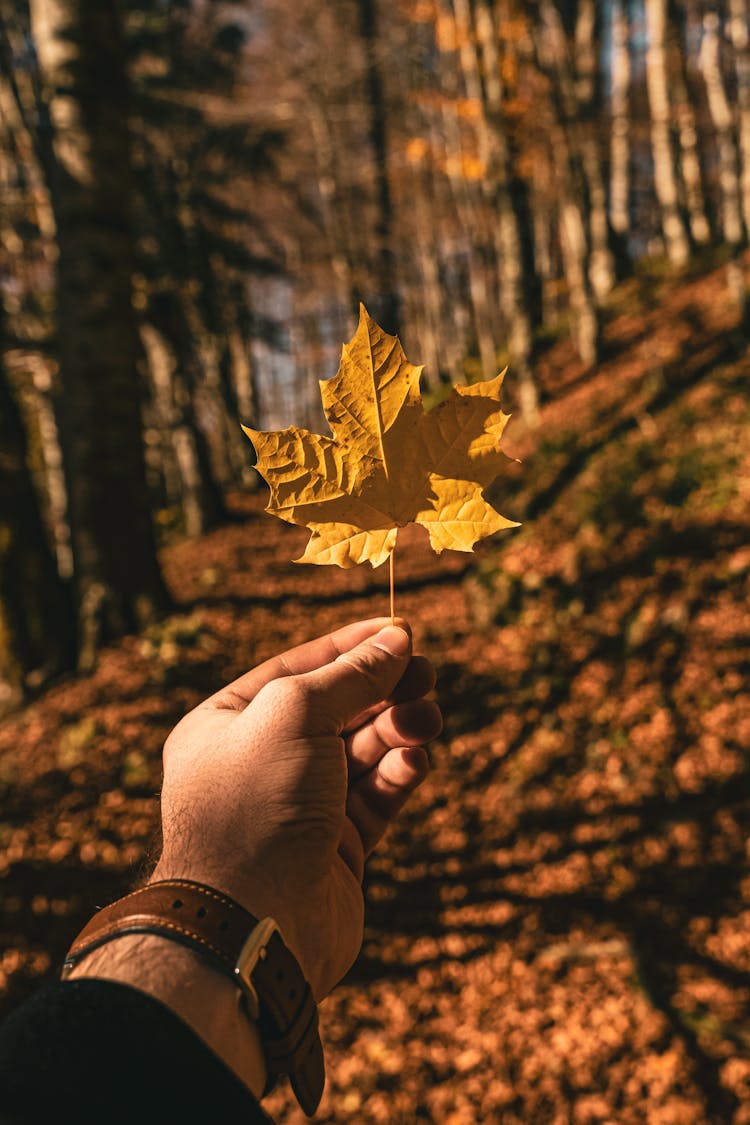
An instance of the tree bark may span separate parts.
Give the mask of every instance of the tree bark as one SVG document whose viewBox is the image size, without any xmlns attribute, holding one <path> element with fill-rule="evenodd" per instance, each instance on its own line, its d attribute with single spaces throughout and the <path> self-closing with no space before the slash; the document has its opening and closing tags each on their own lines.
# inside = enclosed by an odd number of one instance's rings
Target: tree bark
<svg viewBox="0 0 750 1125">
<path fill-rule="evenodd" d="M 7 378 L 2 359 L 2 313 L 0 309 L 0 711 L 19 702 L 30 688 L 37 687 L 50 676 L 73 667 L 75 663 L 75 635 L 73 605 L 69 585 L 60 578 L 44 526 L 39 503 L 27 462 L 27 440 L 22 418 Z"/>
<path fill-rule="evenodd" d="M 721 227 L 723 238 L 732 251 L 727 267 L 728 288 L 745 321 L 748 311 L 748 301 L 744 273 L 740 255 L 744 236 L 742 219 L 740 182 L 734 134 L 734 116 L 728 99 L 721 67 L 719 43 L 720 20 L 716 13 L 708 12 L 704 15 L 702 40 L 699 61 L 705 82 L 709 111 L 716 131 L 719 160 L 719 179 L 722 203 L 721 210 Z"/>
<path fill-rule="evenodd" d="M 483 379 L 492 378 L 497 372 L 497 356 L 487 272 L 483 252 L 485 233 L 479 214 L 481 198 L 476 186 L 472 186 L 465 174 L 463 145 L 457 107 L 460 94 L 460 84 L 458 70 L 461 61 L 455 49 L 440 51 L 440 102 L 441 123 L 440 136 L 444 148 L 443 161 L 451 191 L 460 230 L 461 243 L 465 251 L 466 275 L 476 345 Z M 442 18 L 456 28 L 456 17 L 451 0 L 441 0 Z M 458 34 L 454 34 L 454 43 L 459 41 Z"/>
<path fill-rule="evenodd" d="M 645 0 L 645 8 L 647 31 L 646 62 L 646 80 L 651 118 L 651 142 L 654 172 L 654 187 L 659 206 L 665 249 L 670 262 L 679 267 L 687 262 L 690 252 L 690 246 L 686 228 L 679 208 L 674 149 L 671 134 L 671 116 L 668 90 L 666 39 L 667 17 L 667 0 Z"/>
<path fill-rule="evenodd" d="M 705 245 L 711 240 L 711 230 L 707 215 L 703 182 L 702 159 L 699 144 L 699 136 L 687 65 L 688 45 L 681 37 L 671 45 L 671 73 L 678 143 L 678 166 L 684 189 L 684 196 L 691 238 L 695 245 Z M 676 23 L 676 13 L 672 13 L 672 22 Z"/>
<path fill-rule="evenodd" d="M 313 148 L 320 215 L 338 302 L 347 315 L 347 330 L 356 324 L 360 294 L 357 287 L 351 242 L 339 197 L 337 147 L 333 136 L 326 106 L 316 91 L 310 91 L 307 106 L 308 121 L 314 142 Z"/>
<path fill-rule="evenodd" d="M 393 243 L 393 208 L 389 177 L 389 159 L 387 137 L 388 114 L 385 99 L 383 76 L 378 53 L 379 40 L 377 0 L 359 0 L 359 24 L 365 59 L 365 79 L 369 117 L 369 136 L 374 162 L 374 178 L 377 203 L 377 216 L 374 229 L 377 250 L 376 273 L 378 285 L 378 295 L 374 311 L 377 320 L 387 332 L 397 335 L 401 329 L 400 295 L 398 288 L 396 262 Z"/>
<path fill-rule="evenodd" d="M 480 99 L 482 110 L 479 120 L 480 146 L 486 168 L 483 184 L 486 197 L 495 218 L 495 233 L 500 289 L 500 303 L 508 335 L 507 342 L 512 371 L 518 380 L 520 409 L 527 422 L 534 424 L 538 417 L 538 392 L 531 365 L 534 343 L 531 310 L 533 303 L 533 242 L 524 187 L 515 175 L 503 112 L 503 95 L 500 61 L 497 46 L 499 36 L 493 13 L 487 0 L 477 0 L 474 9 L 474 28 L 482 60 L 468 37 L 464 51 L 467 57 L 467 71 L 471 67 L 472 95 Z M 470 29 L 468 0 L 455 0 L 457 10 Z"/>
<path fill-rule="evenodd" d="M 532 218 L 533 224 L 535 269 L 540 281 L 541 295 L 541 307 L 540 320 L 542 325 L 552 325 L 556 323 L 560 315 L 559 299 L 560 289 L 556 264 L 558 241 L 555 235 L 557 228 L 556 216 L 551 208 L 544 192 L 536 185 L 532 198 Z"/>
<path fill-rule="evenodd" d="M 719 180 L 721 195 L 721 230 L 724 241 L 732 247 L 742 243 L 743 233 L 740 200 L 740 188 L 733 125 L 733 112 L 730 106 L 720 62 L 719 43 L 720 21 L 716 12 L 707 12 L 704 17 L 699 63 L 706 87 L 707 103 L 716 134 L 719 160 Z"/>
<path fill-rule="evenodd" d="M 627 10 L 623 0 L 614 0 L 612 12 L 611 108 L 610 173 L 610 222 L 615 233 L 622 238 L 626 238 L 630 230 L 630 126 L 629 103 L 630 69 L 629 22 Z"/>
<path fill-rule="evenodd" d="M 248 443 L 239 429 L 240 423 L 261 429 L 260 418 L 262 405 L 259 398 L 252 355 L 252 346 L 249 328 L 251 316 L 247 306 L 247 298 L 243 292 L 234 293 L 224 312 L 226 331 L 227 348 L 230 359 L 230 370 L 227 374 L 232 386 L 232 401 L 235 407 L 231 420 L 242 437 L 236 459 L 238 475 L 241 484 L 246 485 L 257 478 L 251 471 L 248 455 Z"/>
<path fill-rule="evenodd" d="M 74 561 L 80 665 L 91 668 L 98 648 L 109 639 L 144 626 L 167 606 L 168 600 L 158 567 L 145 470 L 141 410 L 143 391 L 139 369 L 141 354 L 132 303 L 133 239 L 129 209 L 131 186 L 127 80 L 120 5 L 117 0 L 101 5 L 79 0 L 32 0 L 33 29 L 51 111 L 54 145 L 51 154 L 51 194 L 58 232 L 57 305 L 61 391 L 58 410 L 66 473 Z M 60 93 L 68 73 L 66 94 Z"/>
<path fill-rule="evenodd" d="M 604 171 L 606 156 L 598 140 L 598 117 L 602 100 L 599 58 L 600 23 L 596 0 L 579 0 L 574 39 L 574 65 L 569 64 L 570 55 L 565 38 L 561 37 L 561 62 L 566 83 L 568 70 L 572 70 L 573 78 L 571 93 L 574 97 L 575 134 L 588 196 L 588 231 L 589 251 L 588 274 L 593 293 L 598 303 L 604 302 L 614 286 L 616 278 L 613 253 L 611 249 L 606 184 Z"/>
<path fill-rule="evenodd" d="M 441 369 L 445 364 L 445 359 L 441 360 L 440 331 L 442 319 L 442 302 L 437 249 L 434 238 L 434 224 L 429 203 L 430 199 L 428 185 L 431 169 L 423 167 L 424 152 L 413 157 L 410 179 L 416 189 L 408 196 L 412 221 L 414 263 L 418 277 L 418 291 L 422 300 L 417 299 L 418 311 L 413 309 L 412 316 L 416 322 L 421 356 L 425 363 L 424 379 L 427 386 L 435 392 L 441 383 Z"/>
<path fill-rule="evenodd" d="M 535 21 L 532 32 L 537 64 L 542 72 L 550 77 L 552 120 L 550 124 L 551 148 L 555 155 L 554 169 L 559 186 L 558 193 L 559 234 L 561 253 L 570 306 L 573 313 L 572 333 L 578 353 L 588 367 L 598 360 L 600 328 L 590 266 L 589 232 L 591 228 L 588 213 L 590 200 L 575 137 L 569 127 L 571 115 L 575 115 L 575 111 L 569 73 L 561 54 L 565 48 L 559 15 L 549 0 L 542 0 L 540 7 L 543 22 Z"/>
<path fill-rule="evenodd" d="M 599 325 L 595 307 L 590 293 L 586 268 L 586 233 L 579 205 L 570 194 L 566 194 L 560 204 L 560 238 L 565 274 L 568 285 L 570 305 L 574 315 L 574 338 L 579 355 L 587 366 L 592 366 L 597 362 L 599 351 Z"/>
<path fill-rule="evenodd" d="M 143 337 L 149 359 L 154 389 L 154 400 L 161 430 L 171 448 L 171 454 L 164 448 L 167 471 L 175 466 L 185 529 L 188 537 L 198 537 L 217 525 L 226 518 L 223 496 L 215 479 L 206 438 L 195 414 L 194 371 L 195 358 L 191 346 L 192 335 L 177 293 L 162 294 L 151 302 L 151 324 L 143 326 Z"/>
<path fill-rule="evenodd" d="M 750 8 L 746 0 L 729 0 L 729 30 L 734 56 L 735 72 L 737 84 L 738 142 L 740 161 L 740 176 L 741 206 L 746 238 L 750 238 Z"/>
<path fill-rule="evenodd" d="M 73 579 L 73 561 L 70 530 L 68 519 L 68 501 L 61 443 L 54 406 L 55 392 L 55 378 L 49 362 L 41 356 L 29 355 L 29 362 L 36 397 L 34 406 L 36 427 L 44 469 L 44 495 L 46 499 L 46 512 L 59 573 L 64 580 Z"/>
</svg>

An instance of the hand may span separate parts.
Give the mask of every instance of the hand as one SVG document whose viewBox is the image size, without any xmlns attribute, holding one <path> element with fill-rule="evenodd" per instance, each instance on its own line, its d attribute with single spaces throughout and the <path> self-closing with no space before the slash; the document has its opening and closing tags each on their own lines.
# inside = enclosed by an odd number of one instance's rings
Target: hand
<svg viewBox="0 0 750 1125">
<path fill-rule="evenodd" d="M 411 634 L 383 618 L 355 623 L 267 661 L 201 704 L 178 724 L 165 743 L 162 803 L 163 853 L 152 879 L 192 878 L 222 890 L 259 917 L 274 915 L 287 943 L 297 957 L 317 999 L 326 996 L 354 962 L 362 943 L 364 906 L 361 886 L 364 862 L 410 794 L 425 778 L 429 764 L 422 744 L 439 733 L 442 725 L 438 706 L 422 698 L 435 684 L 434 670 L 424 658 L 411 656 Z"/>
</svg>

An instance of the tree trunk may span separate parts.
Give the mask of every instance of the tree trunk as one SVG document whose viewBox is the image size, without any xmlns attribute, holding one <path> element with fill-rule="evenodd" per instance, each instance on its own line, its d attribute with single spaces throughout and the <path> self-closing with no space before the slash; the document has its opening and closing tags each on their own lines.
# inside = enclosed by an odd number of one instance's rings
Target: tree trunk
<svg viewBox="0 0 750 1125">
<path fill-rule="evenodd" d="M 718 15 L 714 12 L 707 12 L 703 21 L 703 36 L 699 58 L 699 63 L 705 83 L 708 107 L 716 134 L 719 162 L 719 181 L 721 193 L 721 229 L 723 240 L 731 246 L 740 244 L 743 237 L 737 157 L 733 132 L 733 113 L 729 103 L 721 69 L 719 36 L 720 24 Z"/>
<path fill-rule="evenodd" d="M 37 687 L 50 676 L 73 667 L 75 663 L 75 631 L 72 599 L 68 585 L 60 578 L 44 527 L 39 504 L 27 462 L 26 434 L 20 412 L 8 382 L 2 361 L 2 326 L 0 322 L 0 711 L 19 702 L 30 688 Z"/>
<path fill-rule="evenodd" d="M 746 238 L 750 238 L 750 11 L 747 0 L 729 0 L 729 31 L 734 54 L 735 71 L 737 84 L 738 134 L 741 173 L 740 174 L 741 206 Z"/>
<path fill-rule="evenodd" d="M 68 519 L 68 501 L 62 450 L 54 407 L 55 381 L 48 362 L 43 357 L 31 355 L 29 361 L 36 396 L 35 407 L 35 418 L 44 469 L 44 493 L 47 503 L 47 518 L 50 528 L 58 570 L 63 579 L 73 579 L 73 561 L 70 530 Z"/>
<path fill-rule="evenodd" d="M 670 108 L 668 92 L 666 40 L 667 12 L 667 0 L 645 0 L 645 8 L 647 31 L 646 62 L 646 80 L 651 118 L 651 141 L 654 172 L 654 187 L 660 209 L 661 224 L 667 256 L 675 266 L 682 266 L 688 261 L 690 246 L 686 228 L 679 209 L 674 150 L 671 134 Z"/>
<path fill-rule="evenodd" d="M 721 68 L 719 44 L 720 21 L 716 13 L 708 12 L 704 15 L 703 32 L 699 61 L 705 82 L 709 110 L 716 132 L 719 160 L 719 179 L 722 203 L 721 212 L 721 226 L 723 238 L 733 252 L 727 267 L 728 288 L 744 319 L 747 314 L 747 298 L 744 274 L 740 254 L 743 238 L 740 186 L 733 126 L 733 114 L 729 104 Z"/>
<path fill-rule="evenodd" d="M 483 257 L 484 233 L 478 212 L 479 193 L 466 178 L 464 168 L 464 154 L 457 108 L 460 92 L 460 85 L 457 69 L 460 59 L 450 58 L 456 51 L 440 51 L 440 80 L 442 89 L 440 99 L 441 125 L 440 134 L 444 149 L 443 160 L 451 190 L 460 232 L 460 240 L 465 252 L 467 282 L 475 339 L 483 379 L 492 378 L 497 372 L 496 348 L 486 266 Z M 456 18 L 450 0 L 442 0 L 441 10 L 444 18 L 455 26 Z"/>
<path fill-rule="evenodd" d="M 586 234 L 579 204 L 569 195 L 565 195 L 560 204 L 560 239 L 566 280 L 568 285 L 570 305 L 574 315 L 574 336 L 576 347 L 586 366 L 592 366 L 597 362 L 599 347 L 599 324 L 594 304 L 589 290 L 586 266 Z"/>
<path fill-rule="evenodd" d="M 441 368 L 445 362 L 441 362 L 440 331 L 442 316 L 442 301 L 437 250 L 434 238 L 434 225 L 429 204 L 428 181 L 431 169 L 423 169 L 423 154 L 417 154 L 412 160 L 410 182 L 414 184 L 414 190 L 409 193 L 408 202 L 413 220 L 412 230 L 415 265 L 418 276 L 418 309 L 414 309 L 410 318 L 416 321 L 419 344 L 419 353 L 425 363 L 424 379 L 427 386 L 435 392 L 441 383 Z"/>
<path fill-rule="evenodd" d="M 576 193 L 581 199 L 580 213 L 585 232 L 584 251 L 587 286 L 598 305 L 606 299 L 615 282 L 614 258 L 611 249 L 605 180 L 602 170 L 605 157 L 599 146 L 595 117 L 599 107 L 600 79 L 596 45 L 598 23 L 593 0 L 583 0 L 578 6 L 575 28 L 574 50 L 567 35 L 558 7 L 549 0 L 540 0 L 539 56 L 551 82 L 551 97 L 558 121 L 558 131 L 565 154 L 568 185 L 577 185 L 575 192 L 568 191 L 570 203 Z"/>
<path fill-rule="evenodd" d="M 518 380 L 521 411 L 526 421 L 534 425 L 538 417 L 538 393 L 531 365 L 534 344 L 531 311 L 532 303 L 533 235 L 530 228 L 524 188 L 515 177 L 504 117 L 500 61 L 497 48 L 498 34 L 492 10 L 486 0 L 478 0 L 474 9 L 476 37 L 482 53 L 481 62 L 468 34 L 464 51 L 470 96 L 478 98 L 483 111 L 479 119 L 480 145 L 487 171 L 483 179 L 486 197 L 495 217 L 495 235 L 500 287 L 500 302 L 506 328 L 508 351 L 513 374 Z M 457 12 L 470 30 L 468 0 L 455 0 Z M 519 212 L 523 195 L 523 217 Z"/>
<path fill-rule="evenodd" d="M 58 232 L 57 311 L 61 381 L 59 416 L 69 499 L 79 631 L 79 661 L 83 667 L 92 667 L 97 649 L 108 640 L 143 626 L 166 607 L 168 601 L 158 568 L 144 460 L 141 407 L 143 390 L 138 366 L 141 354 L 131 299 L 133 240 L 129 210 L 131 179 L 127 85 L 120 3 L 90 4 L 83 0 L 32 0 L 33 31 L 45 81 L 54 131 L 51 193 Z M 67 94 L 60 94 L 67 68 Z"/>
<path fill-rule="evenodd" d="M 0 11 L 0 114 L 13 141 L 15 158 L 22 166 L 24 175 L 28 181 L 28 202 L 41 237 L 47 243 L 48 253 L 52 253 L 51 245 L 56 235 L 55 221 L 50 202 L 49 188 L 44 179 L 44 172 L 37 132 L 42 124 L 38 120 L 33 74 L 27 68 L 14 66 L 14 59 L 24 57 L 28 31 L 26 20 L 12 18 L 20 14 L 14 5 L 8 13 L 9 4 L 5 3 Z"/>
<path fill-rule="evenodd" d="M 252 313 L 248 310 L 246 300 L 237 303 L 237 316 L 234 329 L 230 334 L 230 344 L 233 356 L 237 401 L 240 421 L 257 428 L 261 428 L 263 413 L 263 403 L 260 397 L 252 351 Z"/>
<path fill-rule="evenodd" d="M 696 114 L 691 94 L 690 81 L 687 65 L 688 45 L 682 38 L 671 46 L 671 73 L 677 131 L 679 170 L 684 187 L 684 196 L 691 237 L 695 245 L 706 245 L 711 239 L 711 228 L 707 217 L 702 168 L 703 163 L 700 150 Z"/>
<path fill-rule="evenodd" d="M 409 164 L 408 173 L 402 181 L 406 188 L 399 202 L 401 229 L 413 243 L 413 261 L 417 284 L 407 287 L 406 294 L 409 301 L 408 320 L 416 325 L 419 354 L 425 363 L 424 378 L 426 387 L 436 392 L 444 381 L 458 382 L 462 380 L 465 355 L 464 333 L 458 329 L 456 312 L 457 302 L 445 283 L 446 258 L 450 255 L 451 237 L 435 238 L 435 229 L 449 230 L 453 204 L 439 156 L 442 149 L 442 140 L 433 124 L 429 131 L 412 137 L 406 146 L 406 158 Z M 413 69 L 408 77 L 407 98 L 416 104 L 423 95 L 425 75 Z"/>
<path fill-rule="evenodd" d="M 152 324 L 143 326 L 143 336 L 154 386 L 154 399 L 160 431 L 164 435 L 163 452 L 166 481 L 173 492 L 177 480 L 186 534 L 192 538 L 202 535 L 226 518 L 222 496 L 215 481 L 206 440 L 195 416 L 191 369 L 194 360 L 190 348 L 190 333 L 184 321 L 178 297 L 170 293 L 152 304 Z"/>
<path fill-rule="evenodd" d="M 537 63 L 542 72 L 550 76 L 551 106 L 554 117 L 550 124 L 550 146 L 554 156 L 554 170 L 559 187 L 559 238 L 564 271 L 573 318 L 572 332 L 577 350 L 587 367 L 596 364 L 599 351 L 599 322 L 592 282 L 589 240 L 590 224 L 590 194 L 587 190 L 583 167 L 576 151 L 577 139 L 568 126 L 576 113 L 569 73 L 564 57 L 565 46 L 559 15 L 548 0 L 542 0 L 541 7 L 542 22 L 536 21 L 533 26 L 533 40 Z"/>
<path fill-rule="evenodd" d="M 541 288 L 541 324 L 547 326 L 554 325 L 560 316 L 559 298 L 560 287 L 555 264 L 555 250 L 558 244 L 554 232 L 557 228 L 556 216 L 551 212 L 549 201 L 540 188 L 537 186 L 532 196 L 532 209 L 535 265 Z"/>
<path fill-rule="evenodd" d="M 241 423 L 260 429 L 261 404 L 256 384 L 249 325 L 251 317 L 247 308 L 244 293 L 237 292 L 225 311 L 225 321 L 227 329 L 227 346 L 231 361 L 231 376 L 233 392 L 233 400 L 236 405 L 236 411 L 232 420 L 238 428 Z M 246 485 L 257 479 L 251 470 L 248 454 L 248 444 L 243 435 L 237 462 L 241 484 Z"/>
<path fill-rule="evenodd" d="M 357 290 L 352 250 L 342 209 L 339 205 L 338 170 L 336 160 L 337 148 L 332 133 L 326 105 L 322 103 L 316 92 L 311 90 L 307 106 L 307 113 L 314 144 L 313 148 L 322 227 L 327 243 L 327 250 L 339 305 L 346 315 L 347 331 L 354 329 L 360 296 Z"/>
<path fill-rule="evenodd" d="M 225 502 L 222 475 L 215 456 L 216 436 L 212 447 L 211 436 L 221 430 L 221 422 L 226 420 L 222 403 L 216 401 L 215 365 L 211 356 L 211 338 L 197 308 L 189 284 L 179 284 L 173 303 L 175 314 L 176 333 L 172 338 L 183 388 L 180 406 L 196 452 L 198 469 L 201 477 L 200 489 L 203 509 L 201 534 L 225 521 L 228 515 Z M 218 433 L 218 445 L 224 438 Z"/>
<path fill-rule="evenodd" d="M 396 264 L 393 243 L 393 209 L 390 186 L 387 135 L 387 120 L 388 116 L 383 87 L 383 78 L 378 52 L 378 17 L 377 0 L 358 0 L 360 33 L 365 55 L 367 103 L 369 115 L 369 136 L 374 162 L 374 176 L 377 205 L 377 216 L 374 229 L 377 250 L 376 269 L 378 296 L 374 311 L 377 320 L 387 332 L 397 335 L 401 329 L 400 297 L 398 289 Z"/>
<path fill-rule="evenodd" d="M 572 93 L 574 97 L 575 134 L 588 196 L 588 229 L 589 251 L 588 273 L 592 291 L 598 303 L 604 302 L 614 286 L 616 279 L 613 254 L 611 250 L 607 200 L 606 181 L 603 172 L 606 156 L 600 147 L 598 136 L 598 118 L 602 100 L 599 56 L 600 24 L 595 0 L 579 0 L 575 31 L 574 66 L 570 65 L 570 53 L 565 38 L 561 36 L 561 63 L 566 79 L 569 70 L 573 71 Z"/>
<path fill-rule="evenodd" d="M 610 221 L 614 232 L 624 240 L 630 232 L 630 126 L 629 102 L 630 68 L 629 24 L 627 9 L 623 0 L 614 0 L 612 16 L 611 106 L 610 177 Z"/>
</svg>

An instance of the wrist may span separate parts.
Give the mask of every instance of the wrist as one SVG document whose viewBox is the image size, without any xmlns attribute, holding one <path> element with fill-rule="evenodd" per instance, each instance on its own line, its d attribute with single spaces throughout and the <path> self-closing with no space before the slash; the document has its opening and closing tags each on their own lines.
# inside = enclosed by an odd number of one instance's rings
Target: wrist
<svg viewBox="0 0 750 1125">
<path fill-rule="evenodd" d="M 197 954 L 161 936 L 148 934 L 131 934 L 120 936 L 88 954 L 70 972 L 67 979 L 93 978 L 110 980 L 128 985 L 158 1000 L 180 1017 L 259 1099 L 266 1085 L 266 1067 L 259 1031 L 246 1009 L 241 992 L 228 977 L 214 969 Z"/>
<path fill-rule="evenodd" d="M 201 865 L 197 870 L 192 864 L 161 858 L 148 881 L 148 885 L 169 881 L 187 879 L 206 885 L 234 900 L 257 918 L 270 916 L 274 918 L 281 932 L 284 942 L 299 962 L 307 978 L 311 980 L 311 968 L 307 961 L 304 943 L 299 939 L 295 913 L 289 910 L 286 903 L 281 901 L 277 884 L 267 885 L 257 878 L 250 882 L 246 876 L 235 878 L 231 871 L 210 869 L 207 865 Z"/>
</svg>

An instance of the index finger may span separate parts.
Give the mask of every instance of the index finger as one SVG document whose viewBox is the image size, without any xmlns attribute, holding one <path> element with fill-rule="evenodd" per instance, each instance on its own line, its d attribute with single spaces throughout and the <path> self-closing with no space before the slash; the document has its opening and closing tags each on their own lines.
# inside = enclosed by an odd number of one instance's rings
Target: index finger
<svg viewBox="0 0 750 1125">
<path fill-rule="evenodd" d="M 278 678 L 306 673 L 326 665 L 392 623 L 389 616 L 369 619 L 352 623 L 323 636 L 312 640 L 273 657 L 244 674 L 206 700 L 201 706 L 217 709 L 243 711 L 266 684 Z M 402 618 L 395 618 L 396 623 L 411 633 L 410 627 Z"/>
</svg>

